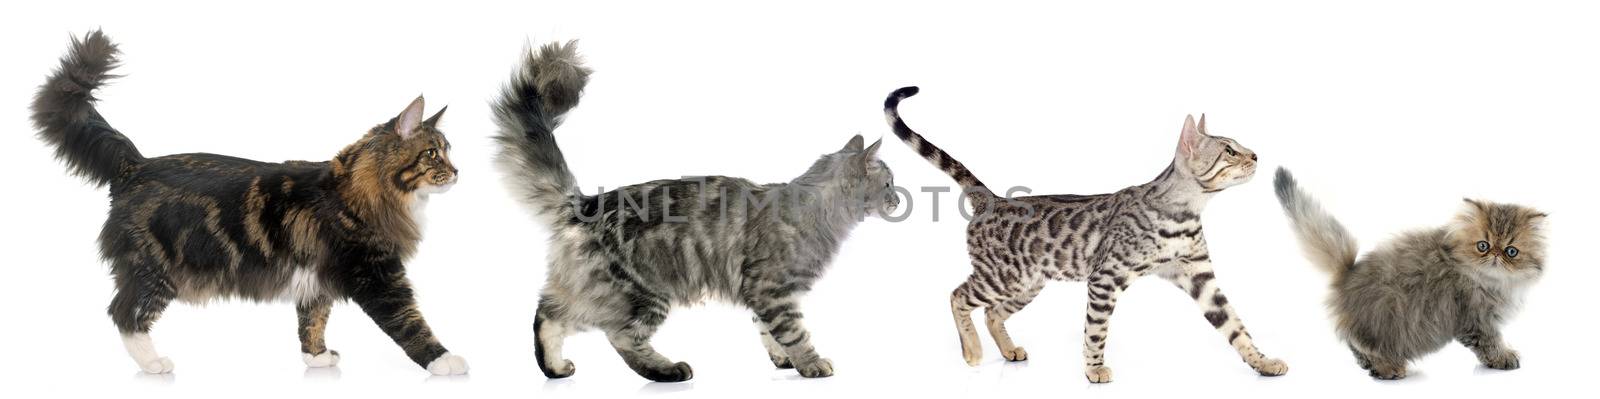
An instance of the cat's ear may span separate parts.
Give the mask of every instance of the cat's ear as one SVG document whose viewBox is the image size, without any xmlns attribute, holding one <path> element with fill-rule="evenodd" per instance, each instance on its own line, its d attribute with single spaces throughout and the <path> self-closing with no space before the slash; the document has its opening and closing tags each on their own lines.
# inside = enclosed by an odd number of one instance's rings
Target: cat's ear
<svg viewBox="0 0 1600 399">
<path fill-rule="evenodd" d="M 1207 114 L 1203 113 L 1198 122 L 1197 129 L 1201 134 L 1210 135 L 1206 127 L 1206 115 Z"/>
<path fill-rule="evenodd" d="M 432 116 L 422 122 L 423 126 L 433 127 L 437 126 L 438 121 L 448 108 L 448 105 L 439 110 Z"/>
<path fill-rule="evenodd" d="M 1187 115 L 1181 134 L 1178 149 L 1179 153 L 1187 156 L 1192 155 L 1198 147 L 1204 136 L 1200 131 L 1192 115 Z"/>
<path fill-rule="evenodd" d="M 416 129 L 420 126 L 422 119 L 424 104 L 424 100 L 421 95 L 407 106 L 407 108 L 398 115 L 391 124 L 394 128 L 394 132 L 403 138 L 409 138 L 416 134 Z"/>
<path fill-rule="evenodd" d="M 871 145 L 865 148 L 860 156 L 863 165 L 870 163 L 873 160 L 877 158 L 877 153 L 882 143 L 882 139 L 880 138 Z"/>
<path fill-rule="evenodd" d="M 849 152 L 862 151 L 864 144 L 864 139 L 861 135 L 857 134 L 838 152 Z"/>
</svg>

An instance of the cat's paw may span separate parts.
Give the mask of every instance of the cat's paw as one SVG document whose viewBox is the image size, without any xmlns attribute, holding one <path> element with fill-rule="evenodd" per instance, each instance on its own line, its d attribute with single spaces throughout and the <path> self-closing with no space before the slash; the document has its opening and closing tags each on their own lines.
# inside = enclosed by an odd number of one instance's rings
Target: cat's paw
<svg viewBox="0 0 1600 399">
<path fill-rule="evenodd" d="M 539 365 L 542 373 L 548 378 L 555 379 L 566 378 L 575 374 L 575 363 L 569 360 L 562 359 L 555 362 L 556 364 L 549 366 L 542 364 Z"/>
<path fill-rule="evenodd" d="M 982 357 L 982 352 L 981 348 L 969 348 L 963 347 L 963 357 L 966 363 L 970 366 L 975 367 L 980 364 Z"/>
<path fill-rule="evenodd" d="M 682 362 L 677 362 L 671 366 L 663 369 L 655 370 L 645 370 L 640 372 L 640 375 L 645 378 L 657 382 L 680 382 L 687 381 L 693 378 L 693 371 L 689 364 Z"/>
<path fill-rule="evenodd" d="M 774 366 L 778 369 L 791 369 L 796 368 L 791 361 L 787 356 L 777 355 L 773 355 L 769 354 L 769 357 Z"/>
<path fill-rule="evenodd" d="M 1520 357 L 1517 351 L 1506 349 L 1492 355 L 1480 357 L 1481 363 L 1490 368 L 1500 370 L 1514 370 L 1520 368 Z"/>
<path fill-rule="evenodd" d="M 307 353 L 302 353 L 304 362 L 308 368 L 323 368 L 336 366 L 340 360 L 340 356 L 337 351 L 327 350 L 320 354 L 314 355 Z"/>
<path fill-rule="evenodd" d="M 1373 378 L 1383 380 L 1397 380 L 1406 378 L 1407 374 L 1407 369 L 1403 366 L 1396 367 L 1390 366 L 1375 366 L 1370 370 L 1369 375 Z"/>
<path fill-rule="evenodd" d="M 1001 351 L 1003 355 L 1008 361 L 1019 362 L 1028 360 L 1028 355 L 1025 349 L 1021 345 L 1008 350 Z"/>
<path fill-rule="evenodd" d="M 1087 367 L 1085 373 L 1087 379 L 1093 383 L 1108 383 L 1112 381 L 1112 370 L 1106 366 L 1103 365 L 1099 366 L 1095 366 Z"/>
<path fill-rule="evenodd" d="M 434 375 L 462 375 L 468 373 L 468 366 L 463 357 L 457 356 L 447 352 L 429 363 L 426 369 Z"/>
<path fill-rule="evenodd" d="M 1251 367 L 1262 376 L 1280 376 L 1286 374 L 1289 369 L 1285 361 L 1277 359 L 1263 359 L 1251 364 Z"/>
<path fill-rule="evenodd" d="M 808 364 L 798 365 L 796 368 L 800 375 L 807 378 L 820 378 L 829 377 L 834 374 L 834 370 L 830 360 L 825 358 L 820 358 L 815 361 Z"/>
<path fill-rule="evenodd" d="M 151 374 L 164 374 L 171 373 L 175 367 L 173 362 L 168 357 L 161 357 L 140 364 L 140 367 L 143 372 Z"/>
</svg>

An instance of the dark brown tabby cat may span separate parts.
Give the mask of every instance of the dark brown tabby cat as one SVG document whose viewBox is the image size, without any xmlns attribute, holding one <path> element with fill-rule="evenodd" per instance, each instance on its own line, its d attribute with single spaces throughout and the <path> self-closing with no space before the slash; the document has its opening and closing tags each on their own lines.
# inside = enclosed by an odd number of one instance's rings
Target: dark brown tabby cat
<svg viewBox="0 0 1600 399">
<path fill-rule="evenodd" d="M 101 186 L 110 185 L 111 209 L 99 239 L 102 257 L 110 264 L 117 288 L 108 310 L 123 337 L 128 353 L 145 373 L 169 373 L 174 363 L 156 352 L 147 332 L 171 301 L 204 302 L 222 297 L 256 301 L 291 301 L 297 304 L 303 359 L 309 367 L 330 367 L 339 361 L 338 353 L 325 348 L 323 335 L 333 302 L 352 300 L 418 364 L 439 375 L 463 374 L 468 370 L 463 358 L 450 354 L 434 337 L 417 308 L 403 263 L 415 250 L 421 234 L 414 217 L 431 193 L 444 192 L 457 181 L 457 171 L 448 159 L 449 143 L 435 126 L 444 110 L 423 121 L 423 98 L 417 98 L 399 116 L 375 127 L 328 162 L 266 163 L 220 155 L 200 153 L 146 158 L 96 111 L 93 91 L 104 84 L 117 64 L 117 47 L 97 30 L 73 41 L 70 51 L 34 97 L 32 118 L 41 139 L 56 147 L 56 157 L 66 163 L 70 172 Z"/>
</svg>

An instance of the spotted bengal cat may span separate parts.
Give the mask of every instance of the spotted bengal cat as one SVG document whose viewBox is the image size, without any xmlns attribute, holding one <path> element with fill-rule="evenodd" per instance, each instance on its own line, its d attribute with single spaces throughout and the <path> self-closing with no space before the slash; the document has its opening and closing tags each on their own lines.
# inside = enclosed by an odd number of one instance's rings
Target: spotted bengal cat
<svg viewBox="0 0 1600 399">
<path fill-rule="evenodd" d="M 912 148 L 961 184 L 965 198 L 975 209 L 967 230 L 967 246 L 975 272 L 951 294 L 951 306 L 966 362 L 976 366 L 982 351 L 970 314 L 974 308 L 985 307 L 987 326 L 1005 359 L 1012 361 L 1027 360 L 1027 351 L 1013 343 L 1003 323 L 1031 302 L 1049 280 L 1087 281 L 1089 298 L 1084 343 L 1087 380 L 1097 383 L 1112 381 L 1111 369 L 1105 365 L 1104 350 L 1108 334 L 1108 322 L 1119 296 L 1136 277 L 1152 274 L 1161 276 L 1191 295 L 1203 310 L 1205 318 L 1228 339 L 1244 360 L 1261 375 L 1274 376 L 1287 373 L 1286 363 L 1262 355 L 1216 284 L 1199 213 L 1213 194 L 1250 180 L 1256 168 L 1256 154 L 1231 139 L 1207 134 L 1203 115 L 1197 126 L 1192 117 L 1186 119 L 1174 161 L 1153 181 L 1104 195 L 1057 195 L 1002 198 L 995 195 L 962 164 L 909 128 L 897 113 L 898 102 L 919 92 L 915 86 L 895 90 L 886 100 L 885 112 L 895 134 Z"/>
</svg>

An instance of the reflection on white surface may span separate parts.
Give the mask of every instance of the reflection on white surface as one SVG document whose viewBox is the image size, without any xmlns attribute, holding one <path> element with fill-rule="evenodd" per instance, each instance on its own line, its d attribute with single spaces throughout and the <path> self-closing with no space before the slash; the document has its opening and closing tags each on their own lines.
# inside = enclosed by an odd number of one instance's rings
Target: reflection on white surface
<svg viewBox="0 0 1600 399">
<path fill-rule="evenodd" d="M 158 374 L 152 373 L 148 373 L 141 371 L 134 372 L 133 380 L 138 383 L 168 386 L 174 384 L 176 380 L 176 376 L 175 372 L 163 373 Z"/>
<path fill-rule="evenodd" d="M 303 379 L 307 381 L 320 382 L 330 382 L 337 381 L 341 378 L 342 372 L 338 366 L 330 367 L 307 367 L 303 374 Z"/>
</svg>

